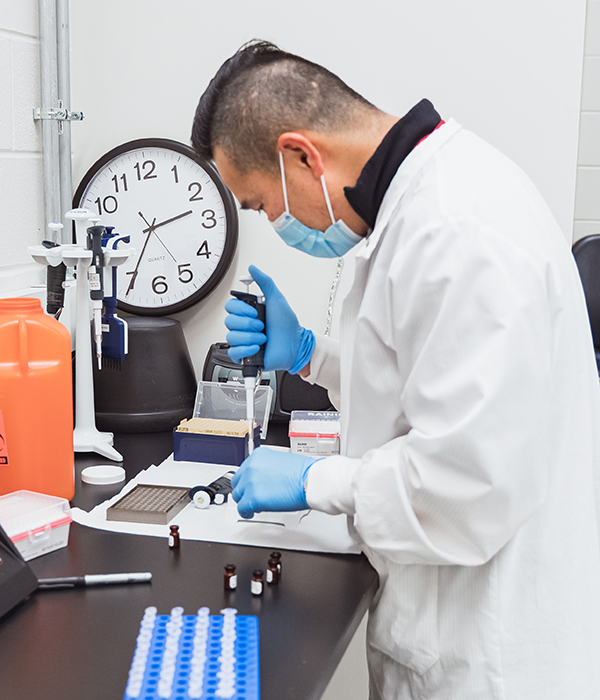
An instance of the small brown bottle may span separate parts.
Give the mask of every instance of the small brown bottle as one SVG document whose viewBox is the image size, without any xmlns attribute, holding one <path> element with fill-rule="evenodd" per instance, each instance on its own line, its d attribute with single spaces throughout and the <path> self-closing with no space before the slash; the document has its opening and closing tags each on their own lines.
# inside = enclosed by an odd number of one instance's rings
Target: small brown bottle
<svg viewBox="0 0 600 700">
<path fill-rule="evenodd" d="M 270 558 L 268 562 L 268 568 L 266 572 L 266 581 L 268 584 L 275 585 L 279 584 L 279 574 L 278 563 L 275 558 Z"/>
<path fill-rule="evenodd" d="M 271 553 L 271 558 L 276 560 L 279 575 L 279 579 L 281 579 L 282 571 L 281 557 L 281 553 L 278 551 L 274 551 L 272 552 Z"/>
<path fill-rule="evenodd" d="M 225 565 L 224 584 L 224 589 L 231 591 L 237 589 L 237 581 L 236 566 L 232 564 Z"/>
<path fill-rule="evenodd" d="M 256 569 L 253 573 L 251 584 L 251 593 L 254 595 L 259 596 L 263 594 L 264 586 L 264 571 L 260 569 Z"/>
<path fill-rule="evenodd" d="M 169 544 L 169 548 L 176 549 L 180 548 L 180 544 L 179 525 L 170 525 Z"/>
</svg>

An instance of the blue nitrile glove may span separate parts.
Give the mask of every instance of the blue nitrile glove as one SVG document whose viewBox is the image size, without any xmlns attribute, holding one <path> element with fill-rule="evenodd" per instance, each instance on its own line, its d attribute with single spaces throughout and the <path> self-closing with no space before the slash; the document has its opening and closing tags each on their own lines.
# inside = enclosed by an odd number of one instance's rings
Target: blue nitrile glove
<svg viewBox="0 0 600 700">
<path fill-rule="evenodd" d="M 263 333 L 263 323 L 257 317 L 257 312 L 253 307 L 238 299 L 233 298 L 227 301 L 225 308 L 229 315 L 225 318 L 225 324 L 229 330 L 226 339 L 231 347 L 228 351 L 229 357 L 238 364 L 243 358 L 252 356 L 259 350 L 259 346 L 266 342 L 264 361 L 264 370 L 288 370 L 291 374 L 295 374 L 305 367 L 310 360 L 315 346 L 315 340 L 313 332 L 300 326 L 297 317 L 280 291 L 270 277 L 251 264 L 249 272 L 260 287 L 265 297 L 266 307 L 267 333 Z"/>
<path fill-rule="evenodd" d="M 293 511 L 309 509 L 305 495 L 304 486 L 307 474 L 312 464 L 320 459 L 297 454 L 286 453 L 272 450 L 267 447 L 259 447 L 244 461 L 231 480 L 232 496 L 237 503 L 240 516 L 244 518 L 252 518 L 254 514 L 266 511 Z"/>
</svg>

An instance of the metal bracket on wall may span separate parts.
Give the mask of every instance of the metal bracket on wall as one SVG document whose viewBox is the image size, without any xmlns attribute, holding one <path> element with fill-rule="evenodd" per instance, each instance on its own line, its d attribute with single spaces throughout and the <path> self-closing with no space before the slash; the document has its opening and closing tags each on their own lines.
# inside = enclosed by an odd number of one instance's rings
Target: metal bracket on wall
<svg viewBox="0 0 600 700">
<path fill-rule="evenodd" d="M 62 121 L 82 121 L 84 118 L 84 113 L 82 112 L 71 111 L 64 108 L 61 100 L 57 108 L 44 109 L 42 108 L 34 108 L 33 113 L 33 120 L 57 120 L 59 123 L 59 133 L 62 133 L 63 126 Z"/>
</svg>

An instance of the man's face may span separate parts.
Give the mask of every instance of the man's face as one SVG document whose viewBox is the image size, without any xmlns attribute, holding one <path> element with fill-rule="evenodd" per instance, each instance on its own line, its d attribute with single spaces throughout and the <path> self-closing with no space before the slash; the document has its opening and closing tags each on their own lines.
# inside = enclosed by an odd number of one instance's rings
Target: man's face
<svg viewBox="0 0 600 700">
<path fill-rule="evenodd" d="M 243 174 L 238 171 L 220 148 L 216 147 L 214 151 L 214 160 L 222 179 L 238 200 L 243 208 L 264 211 L 271 222 L 275 221 L 285 210 L 281 177 L 257 171 L 253 171 Z M 287 189 L 290 213 L 302 223 L 312 228 L 324 231 L 332 222 L 328 213 L 320 180 L 315 177 L 310 169 L 303 166 L 301 161 L 291 155 L 284 157 Z"/>
</svg>

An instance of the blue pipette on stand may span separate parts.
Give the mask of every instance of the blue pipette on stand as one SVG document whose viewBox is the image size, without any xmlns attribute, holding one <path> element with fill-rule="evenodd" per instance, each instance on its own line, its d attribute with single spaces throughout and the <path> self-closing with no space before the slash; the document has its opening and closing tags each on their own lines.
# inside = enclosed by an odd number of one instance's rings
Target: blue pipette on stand
<svg viewBox="0 0 600 700">
<path fill-rule="evenodd" d="M 102 329 L 103 333 L 102 344 L 102 351 L 104 360 L 112 361 L 117 365 L 112 369 L 119 369 L 119 363 L 128 355 L 128 325 L 125 320 L 117 316 L 117 267 L 112 267 L 111 274 L 106 284 L 104 300 L 104 313 L 102 317 Z M 115 227 L 106 227 L 106 233 L 103 237 L 102 244 L 105 248 L 117 249 L 119 242 L 130 243 L 130 236 L 121 236 L 113 232 Z"/>
</svg>

